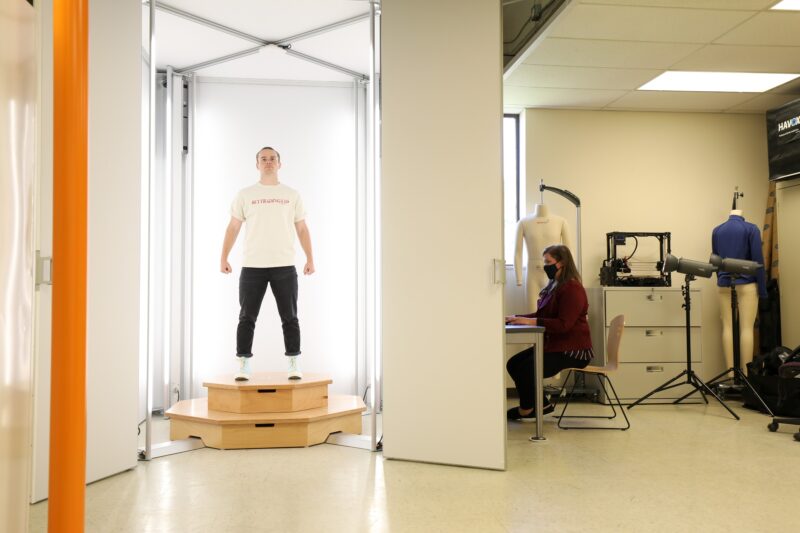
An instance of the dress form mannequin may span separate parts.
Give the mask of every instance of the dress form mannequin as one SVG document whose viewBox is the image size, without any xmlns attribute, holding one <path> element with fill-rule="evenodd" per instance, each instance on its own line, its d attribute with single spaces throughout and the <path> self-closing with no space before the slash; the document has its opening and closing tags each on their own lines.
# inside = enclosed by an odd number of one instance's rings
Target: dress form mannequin
<svg viewBox="0 0 800 533">
<path fill-rule="evenodd" d="M 572 249 L 573 245 L 567 222 L 561 217 L 549 213 L 547 206 L 543 204 L 536 204 L 532 213 L 518 221 L 514 264 L 517 286 L 521 286 L 523 282 L 523 243 L 527 251 L 528 259 L 526 282 L 526 300 L 529 310 L 536 310 L 539 293 L 548 281 L 544 272 L 541 254 L 547 246 L 555 244 L 563 244 Z"/>
<path fill-rule="evenodd" d="M 723 327 L 722 332 L 723 351 L 727 367 L 733 367 L 733 334 L 731 310 L 731 282 L 736 283 L 739 320 L 740 363 L 742 371 L 753 358 L 754 338 L 754 326 L 757 314 L 759 297 L 766 297 L 764 268 L 758 270 L 757 276 L 742 276 L 735 279 L 725 272 L 717 272 L 720 313 Z M 730 219 L 714 229 L 712 235 L 712 252 L 725 258 L 747 259 L 763 264 L 760 230 L 755 225 L 745 221 L 741 210 L 735 209 L 730 212 Z"/>
</svg>

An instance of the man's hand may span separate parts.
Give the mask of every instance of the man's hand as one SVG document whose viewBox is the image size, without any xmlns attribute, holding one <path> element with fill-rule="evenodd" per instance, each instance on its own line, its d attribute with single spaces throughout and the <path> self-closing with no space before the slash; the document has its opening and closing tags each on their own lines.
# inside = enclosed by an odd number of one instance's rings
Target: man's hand
<svg viewBox="0 0 800 533">
<path fill-rule="evenodd" d="M 314 261 L 308 261 L 305 265 L 303 271 L 304 275 L 310 275 L 314 273 L 315 272 L 315 268 L 313 262 Z"/>
<path fill-rule="evenodd" d="M 232 272 L 232 269 L 230 263 L 226 260 L 222 260 L 221 262 L 220 271 L 225 274 L 228 274 Z"/>
</svg>

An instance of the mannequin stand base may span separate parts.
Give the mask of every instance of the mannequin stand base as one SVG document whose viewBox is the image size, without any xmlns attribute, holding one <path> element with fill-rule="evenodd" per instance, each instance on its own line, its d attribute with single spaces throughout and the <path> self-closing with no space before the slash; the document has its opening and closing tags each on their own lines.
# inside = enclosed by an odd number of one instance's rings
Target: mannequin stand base
<svg viewBox="0 0 800 533">
<path fill-rule="evenodd" d="M 707 385 L 711 387 L 716 385 L 717 388 L 726 387 L 726 392 L 731 389 L 741 393 L 746 387 L 753 394 L 769 416 L 775 416 L 759 394 L 757 392 L 741 370 L 737 367 L 731 367 L 710 380 Z M 732 377 L 724 379 L 729 373 L 733 373 Z M 728 384 L 727 382 L 733 382 Z"/>
<path fill-rule="evenodd" d="M 708 404 L 706 394 L 713 396 L 737 421 L 741 418 L 705 383 L 691 370 L 684 370 L 679 374 L 650 392 L 627 407 L 629 410 L 645 401 L 652 396 L 660 392 L 684 385 L 689 385 L 693 390 L 670 403 L 674 404 L 679 404 L 697 392 L 701 394 L 703 401 Z M 685 381 L 675 382 L 685 376 Z"/>
</svg>

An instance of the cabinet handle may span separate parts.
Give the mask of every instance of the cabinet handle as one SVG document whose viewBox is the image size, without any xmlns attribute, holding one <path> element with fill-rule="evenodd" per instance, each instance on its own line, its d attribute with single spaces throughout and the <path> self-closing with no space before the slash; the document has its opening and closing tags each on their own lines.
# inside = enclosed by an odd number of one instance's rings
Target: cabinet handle
<svg viewBox="0 0 800 533">
<path fill-rule="evenodd" d="M 650 301 L 658 301 L 663 300 L 663 295 L 649 294 L 645 297 Z"/>
<path fill-rule="evenodd" d="M 649 373 L 659 372 L 663 372 L 664 371 L 664 367 L 659 365 L 651 365 L 646 367 L 646 371 Z"/>
<path fill-rule="evenodd" d="M 663 331 L 659 330 L 645 330 L 645 336 L 648 337 L 652 337 L 661 336 L 663 335 Z"/>
</svg>

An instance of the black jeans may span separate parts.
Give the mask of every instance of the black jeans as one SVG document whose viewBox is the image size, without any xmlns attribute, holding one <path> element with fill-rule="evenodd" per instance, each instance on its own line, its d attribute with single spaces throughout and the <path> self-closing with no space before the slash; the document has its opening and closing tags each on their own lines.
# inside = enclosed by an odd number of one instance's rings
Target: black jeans
<svg viewBox="0 0 800 533">
<path fill-rule="evenodd" d="M 259 268 L 242 267 L 239 283 L 239 299 L 241 307 L 237 332 L 237 357 L 251 357 L 255 325 L 267 288 L 271 283 L 273 292 L 282 324 L 286 356 L 300 355 L 300 330 L 297 315 L 297 299 L 298 293 L 297 272 L 293 265 L 283 267 Z"/>
<path fill-rule="evenodd" d="M 515 383 L 520 399 L 520 408 L 528 410 L 536 406 L 534 348 L 528 348 L 510 358 L 506 366 L 509 373 Z M 582 360 L 571 357 L 562 352 L 545 352 L 543 359 L 543 378 L 548 378 L 567 368 L 585 368 L 590 360 Z"/>
</svg>

